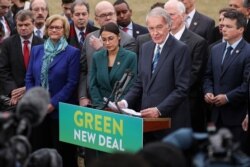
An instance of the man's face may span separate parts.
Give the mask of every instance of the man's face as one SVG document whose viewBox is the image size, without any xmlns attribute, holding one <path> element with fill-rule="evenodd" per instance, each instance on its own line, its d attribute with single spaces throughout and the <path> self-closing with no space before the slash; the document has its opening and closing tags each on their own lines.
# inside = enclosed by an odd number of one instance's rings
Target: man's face
<svg viewBox="0 0 250 167">
<path fill-rule="evenodd" d="M 224 25 L 222 29 L 223 39 L 224 39 L 230 43 L 231 44 L 232 44 L 241 38 L 243 33 L 244 29 L 243 27 L 239 28 L 237 28 L 236 24 L 236 20 L 232 20 L 227 18 L 225 18 L 224 17 L 222 25 L 223 24 Z"/>
<path fill-rule="evenodd" d="M 72 15 L 71 11 L 71 7 L 73 3 L 63 3 L 62 6 L 63 12 L 65 16 L 69 19 L 71 19 Z"/>
<path fill-rule="evenodd" d="M 117 21 L 118 25 L 123 26 L 121 27 L 125 27 L 129 25 L 131 21 L 132 11 L 132 10 L 128 8 L 128 6 L 124 3 L 121 4 L 113 6 L 115 7 L 115 9 L 117 17 Z"/>
<path fill-rule="evenodd" d="M 113 7 L 114 6 L 106 6 L 104 5 L 102 6 L 94 12 L 96 13 L 95 19 L 96 21 L 99 25 L 100 26 L 102 26 L 110 22 L 117 23 L 117 19 L 115 11 Z"/>
<path fill-rule="evenodd" d="M 172 31 L 175 33 L 179 31 L 180 29 L 180 27 L 181 29 L 183 24 L 184 26 L 184 20 L 185 14 L 181 14 L 177 9 L 175 6 L 171 5 L 169 5 L 165 6 L 166 13 L 167 12 L 170 16 L 172 21 L 171 30 Z"/>
<path fill-rule="evenodd" d="M 33 14 L 35 22 L 35 25 L 44 25 L 46 19 L 48 15 L 48 10 L 46 6 L 46 2 L 45 4 L 44 0 L 37 0 L 35 1 L 34 1 L 32 5 L 31 10 Z"/>
<path fill-rule="evenodd" d="M 0 17 L 1 17 L 7 14 L 11 6 L 11 0 L 0 0 Z"/>
<path fill-rule="evenodd" d="M 89 15 L 87 10 L 86 6 L 82 5 L 76 5 L 74 8 L 74 13 L 72 15 L 72 19 L 74 23 L 74 24 L 78 29 L 82 30 L 86 27 L 88 20 Z"/>
<path fill-rule="evenodd" d="M 169 28 L 170 30 L 169 26 L 163 18 L 164 17 L 158 16 L 150 16 L 152 17 L 148 17 L 147 22 L 147 26 L 151 37 L 154 42 L 154 43 L 161 44 L 165 41 L 166 38 L 169 33 Z"/>
<path fill-rule="evenodd" d="M 33 32 L 34 26 L 33 21 L 32 23 L 32 19 L 29 18 L 23 21 L 17 20 L 16 21 L 16 25 L 18 34 L 23 38 L 25 39 L 29 39 L 31 36 Z"/>
<path fill-rule="evenodd" d="M 242 12 L 245 16 L 249 16 L 249 12 L 248 9 L 243 6 L 243 0 L 229 0 L 229 7 L 233 8 L 240 12 Z"/>
<path fill-rule="evenodd" d="M 223 26 L 224 14 L 226 12 L 221 12 L 219 16 L 219 21 L 218 26 L 219 24 L 219 29 L 220 33 L 222 33 L 222 29 L 224 25 Z"/>
</svg>

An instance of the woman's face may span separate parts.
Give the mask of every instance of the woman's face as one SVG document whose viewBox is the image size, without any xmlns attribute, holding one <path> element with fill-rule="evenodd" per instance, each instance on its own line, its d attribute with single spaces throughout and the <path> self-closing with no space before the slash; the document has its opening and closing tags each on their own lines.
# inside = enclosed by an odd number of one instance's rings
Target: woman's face
<svg viewBox="0 0 250 167">
<path fill-rule="evenodd" d="M 54 21 L 49 25 L 48 30 L 48 35 L 51 40 L 56 43 L 57 42 L 61 39 L 60 38 L 64 36 L 64 31 L 63 22 L 60 20 L 56 20 Z"/>
<path fill-rule="evenodd" d="M 111 32 L 105 31 L 103 31 L 101 35 L 102 40 L 105 48 L 109 51 L 113 51 L 117 49 L 119 45 L 120 38 L 121 37 Z"/>
</svg>

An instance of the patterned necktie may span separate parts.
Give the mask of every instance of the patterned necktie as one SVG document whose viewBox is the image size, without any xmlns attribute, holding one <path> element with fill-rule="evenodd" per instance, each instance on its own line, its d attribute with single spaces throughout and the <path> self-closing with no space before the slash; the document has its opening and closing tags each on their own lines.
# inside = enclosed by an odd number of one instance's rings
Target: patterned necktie
<svg viewBox="0 0 250 167">
<path fill-rule="evenodd" d="M 38 29 L 36 31 L 36 36 L 42 38 L 41 35 L 41 31 L 42 30 Z"/>
<path fill-rule="evenodd" d="M 85 39 L 85 35 L 83 31 L 80 31 L 79 35 L 80 33 L 80 44 L 82 45 L 83 44 Z"/>
<path fill-rule="evenodd" d="M 155 70 L 160 56 L 160 53 L 161 49 L 159 45 L 157 45 L 157 49 L 155 54 L 153 58 L 152 65 L 152 72 L 153 74 Z"/>
<path fill-rule="evenodd" d="M 27 70 L 28 66 L 30 54 L 29 56 L 30 53 L 29 52 L 29 47 L 28 46 L 30 42 L 28 40 L 24 40 L 26 41 L 23 41 L 23 49 L 24 63 Z"/>
<path fill-rule="evenodd" d="M 222 61 L 222 64 L 226 64 L 227 61 L 231 55 L 231 50 L 232 52 L 233 48 L 232 46 L 228 46 L 227 49 L 226 53 Z"/>
<path fill-rule="evenodd" d="M 128 29 L 127 27 L 123 27 L 122 30 L 127 33 Z"/>
</svg>

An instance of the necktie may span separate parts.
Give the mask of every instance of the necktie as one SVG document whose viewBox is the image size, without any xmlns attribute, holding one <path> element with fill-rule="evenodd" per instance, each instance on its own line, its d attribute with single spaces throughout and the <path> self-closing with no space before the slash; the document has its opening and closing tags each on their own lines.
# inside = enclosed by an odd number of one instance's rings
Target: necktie
<svg viewBox="0 0 250 167">
<path fill-rule="evenodd" d="M 152 72 L 153 74 L 155 70 L 160 56 L 160 51 L 161 49 L 159 45 L 157 46 L 157 50 L 153 58 L 152 67 Z"/>
<path fill-rule="evenodd" d="M 227 49 L 226 53 L 222 61 L 222 64 L 226 64 L 226 62 L 229 58 L 231 54 L 231 52 L 233 49 L 233 47 L 232 46 L 228 46 Z"/>
<path fill-rule="evenodd" d="M 36 36 L 42 38 L 41 35 L 41 31 L 42 30 L 38 29 L 36 31 Z"/>
<path fill-rule="evenodd" d="M 128 29 L 127 27 L 123 27 L 122 30 L 127 33 Z"/>
<path fill-rule="evenodd" d="M 28 44 L 31 43 L 27 40 L 26 40 L 24 41 L 23 42 L 23 51 L 24 61 L 26 69 L 27 69 L 29 61 L 29 49 Z"/>
<path fill-rule="evenodd" d="M 190 24 L 190 16 L 187 16 L 185 20 L 185 24 L 186 28 L 189 28 Z"/>
<path fill-rule="evenodd" d="M 83 31 L 80 31 L 79 35 L 80 33 L 80 44 L 84 44 L 83 43 L 85 39 L 85 35 Z"/>
</svg>

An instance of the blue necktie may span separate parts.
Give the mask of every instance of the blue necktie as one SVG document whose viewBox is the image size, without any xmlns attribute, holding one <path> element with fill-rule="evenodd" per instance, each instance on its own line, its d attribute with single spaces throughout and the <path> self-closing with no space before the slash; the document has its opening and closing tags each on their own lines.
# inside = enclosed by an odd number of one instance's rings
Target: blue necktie
<svg viewBox="0 0 250 167">
<path fill-rule="evenodd" d="M 157 50 L 153 58 L 152 65 L 152 72 L 153 74 L 155 70 L 160 56 L 160 51 L 161 49 L 159 45 L 157 45 Z"/>
<path fill-rule="evenodd" d="M 83 31 L 80 31 L 80 44 L 82 45 L 85 39 L 85 35 Z"/>
<path fill-rule="evenodd" d="M 41 31 L 42 30 L 38 29 L 36 31 L 36 36 L 42 38 L 41 35 Z"/>
<path fill-rule="evenodd" d="M 225 64 L 226 64 L 227 61 L 231 55 L 231 50 L 232 52 L 233 48 L 232 46 L 228 46 L 226 50 L 227 50 L 225 55 L 222 61 L 223 66 Z"/>
</svg>

